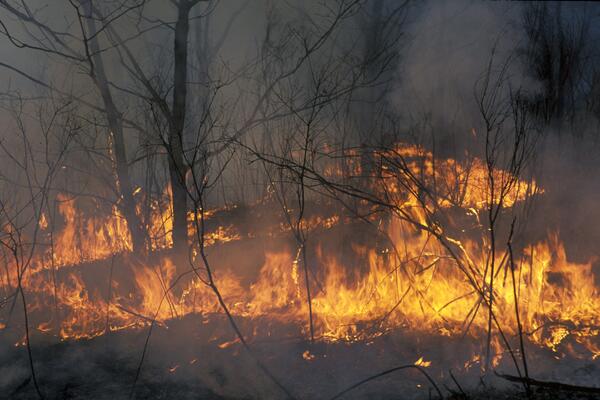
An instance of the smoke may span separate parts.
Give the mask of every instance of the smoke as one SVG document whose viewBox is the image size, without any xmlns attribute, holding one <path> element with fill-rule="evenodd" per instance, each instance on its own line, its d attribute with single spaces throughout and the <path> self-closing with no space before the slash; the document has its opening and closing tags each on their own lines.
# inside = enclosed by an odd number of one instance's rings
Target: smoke
<svg viewBox="0 0 600 400">
<path fill-rule="evenodd" d="M 478 87 L 490 64 L 493 80 L 504 63 L 508 63 L 504 95 L 508 96 L 507 90 L 520 90 L 530 98 L 534 98 L 543 91 L 543 83 L 535 79 L 527 68 L 523 53 L 528 40 L 523 24 L 524 3 L 514 3 L 458 1 L 454 2 L 426 2 L 415 9 L 407 26 L 408 44 L 401 54 L 402 61 L 398 73 L 398 84 L 390 100 L 403 122 L 404 130 L 411 135 L 410 139 L 423 143 L 441 155 L 460 158 L 466 150 L 481 155 L 484 145 L 481 137 L 472 134 L 481 130 L 482 119 L 477 103 Z M 585 110 L 579 110 L 576 119 L 561 123 L 537 123 L 533 134 L 539 135 L 539 140 L 527 174 L 535 177 L 545 190 L 544 196 L 537 200 L 527 222 L 529 239 L 539 239 L 551 232 L 558 232 L 564 240 L 569 256 L 581 262 L 589 260 L 595 253 L 595 244 L 600 238 L 599 229 L 588 221 L 600 218 L 597 211 L 600 189 L 594 172 L 600 165 L 597 135 L 598 119 Z M 565 5 L 561 7 L 564 28 L 568 32 L 574 31 L 587 9 Z M 593 45 L 585 44 L 586 56 L 593 60 Z M 589 37 L 598 37 L 598 31 L 592 23 Z"/>
<path fill-rule="evenodd" d="M 477 87 L 492 62 L 492 80 L 504 63 L 509 62 L 509 86 L 516 88 L 525 86 L 529 90 L 535 90 L 535 84 L 525 77 L 515 57 L 516 47 L 524 40 L 518 24 L 522 7 L 517 4 L 459 1 L 455 2 L 428 2 L 421 5 L 414 14 L 414 18 L 408 25 L 409 46 L 401 53 L 402 62 L 398 74 L 399 85 L 394 93 L 392 101 L 409 129 L 414 125 L 425 126 L 424 139 L 431 136 L 441 152 L 455 152 L 465 147 L 461 139 L 470 134 L 473 127 L 477 127 L 481 117 L 477 108 L 476 95 Z"/>
<path fill-rule="evenodd" d="M 455 157 L 466 149 L 481 149 L 481 139 L 472 133 L 480 130 L 481 119 L 476 100 L 478 85 L 492 61 L 492 77 L 497 77 L 501 66 L 508 62 L 506 90 L 519 88 L 530 94 L 538 93 L 542 86 L 528 75 L 518 57 L 518 50 L 525 39 L 521 24 L 522 4 L 457 2 L 425 2 L 412 7 L 406 27 L 408 45 L 401 49 L 396 86 L 390 100 L 404 124 L 403 129 L 417 140 L 435 148 L 437 154 Z M 199 315 L 195 320 L 173 321 L 169 328 L 159 327 L 152 341 L 142 376 L 140 397 L 165 389 L 163 396 L 176 397 L 199 390 L 211 387 L 212 392 L 231 397 L 275 398 L 280 395 L 246 353 L 238 353 L 239 345 L 226 350 L 216 346 L 234 338 L 225 320 L 218 327 L 206 325 Z M 594 132 L 594 119 L 587 119 L 578 125 L 586 135 L 566 137 L 561 126 L 545 127 L 532 171 L 546 191 L 530 221 L 531 242 L 551 231 L 558 231 L 566 241 L 568 255 L 584 261 L 597 252 L 595 248 L 600 232 L 592 222 L 599 219 L 600 182 L 593 173 L 600 164 Z M 366 371 L 396 367 L 399 359 L 413 361 L 420 357 L 407 343 L 415 343 L 415 337 L 382 338 L 373 347 L 378 351 L 367 352 L 371 343 L 348 352 L 343 345 L 320 349 L 318 343 L 310 348 L 319 361 L 312 364 L 302 357 L 308 346 L 285 343 L 252 343 L 261 357 L 274 363 L 273 371 L 298 393 L 308 393 L 313 397 L 323 397 L 323 393 L 334 393 L 363 378 Z M 41 350 L 58 361 L 43 372 L 42 381 L 49 382 L 55 370 L 75 367 L 74 375 L 90 375 L 90 381 L 79 377 L 78 385 L 100 387 L 107 382 L 113 382 L 112 394 L 125 397 L 131 385 L 148 330 L 124 333 L 120 343 L 110 343 L 115 353 L 105 354 L 100 345 L 91 351 L 66 352 L 81 345 L 67 342 L 61 350 Z M 252 59 L 264 35 L 267 2 L 253 3 L 243 8 L 224 41 L 216 61 L 220 73 L 237 70 Z M 221 178 L 223 198 L 230 198 L 235 189 L 252 186 L 264 189 L 258 180 L 250 182 L 248 160 L 241 156 Z M 30 66 L 41 78 L 40 65 L 49 65 L 47 76 L 93 98 L 96 94 L 85 76 L 69 80 L 60 63 L 39 58 Z M 163 73 L 170 68 L 159 61 L 169 51 L 162 33 L 153 36 L 136 50 L 146 52 L 150 72 Z M 17 386 L 27 377 L 28 365 L 0 368 L 0 388 Z M 211 23 L 215 29 L 213 39 L 217 42 L 236 8 L 217 7 Z M 278 9 L 282 25 L 317 6 L 298 2 Z M 245 81 L 228 89 L 223 109 L 227 112 L 239 111 L 226 102 L 254 90 L 251 84 Z M 14 51 L 13 47 L 0 47 L 0 58 L 8 58 L 25 69 L 32 55 Z M 117 65 L 109 71 L 115 82 L 128 90 L 139 89 Z M 124 95 L 118 98 L 126 116 L 134 115 L 142 110 Z M 456 355 L 456 343 L 449 343 L 447 352 L 435 365 L 449 365 Z M 211 254 L 211 258 L 223 263 L 229 260 L 241 269 L 242 264 L 230 250 L 226 255 Z M 266 213 L 244 223 L 250 229 L 276 218 Z M 92 174 L 83 174 L 77 183 L 96 195 L 99 189 L 91 186 Z M 60 386 L 74 377 L 55 373 L 53 392 L 60 392 Z M 414 391 L 411 380 L 403 381 L 390 378 L 392 389 L 400 388 Z M 127 138 L 132 160 L 137 156 L 136 135 L 130 130 Z M 106 130 L 100 125 L 100 138 L 89 146 L 104 152 Z M 139 163 L 135 166 L 139 185 L 143 185 L 146 164 Z M 5 355 L 6 361 L 25 360 L 20 348 L 18 355 Z M 73 186 L 75 172 L 69 169 L 62 176 Z M 402 347 L 409 352 L 399 355 L 389 351 L 390 347 Z M 88 162 L 89 153 L 80 153 L 77 162 Z M 94 175 L 101 175 L 98 167 L 89 163 Z M 258 265 L 247 252 L 243 259 Z M 197 45 L 202 38 L 194 37 L 191 45 Z M 243 332 L 252 332 L 252 326 L 243 326 Z M 86 112 L 85 119 L 99 116 Z M 335 245 L 345 240 L 333 237 Z M 273 132 L 280 137 L 290 132 Z M 418 338 L 427 344 L 432 338 Z M 31 81 L 20 87 L 30 89 Z M 116 368 L 114 359 L 124 363 Z M 192 87 L 199 87 L 203 82 L 194 82 Z M 289 327 L 274 326 L 275 331 Z M 112 172 L 107 161 L 105 171 Z M 315 376 L 324 378 L 315 383 Z"/>
</svg>

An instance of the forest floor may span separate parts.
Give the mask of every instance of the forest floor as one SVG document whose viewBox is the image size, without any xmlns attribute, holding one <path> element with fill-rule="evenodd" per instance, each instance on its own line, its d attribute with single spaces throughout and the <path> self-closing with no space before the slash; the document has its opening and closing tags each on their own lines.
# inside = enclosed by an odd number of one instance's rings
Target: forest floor
<svg viewBox="0 0 600 400">
<path fill-rule="evenodd" d="M 192 315 L 171 322 L 166 326 L 155 326 L 149 339 L 141 369 L 140 362 L 150 328 L 114 332 L 93 339 L 60 342 L 57 338 L 36 333 L 32 336 L 32 352 L 39 385 L 46 399 L 207 399 L 278 399 L 286 397 L 264 374 L 250 355 L 235 339 L 226 321 L 222 317 L 208 319 Z M 352 343 L 311 343 L 297 336 L 298 328 L 270 321 L 240 321 L 240 327 L 245 332 L 251 331 L 252 324 L 268 325 L 277 335 L 252 339 L 250 343 L 253 352 L 277 379 L 284 386 L 299 399 L 328 399 L 357 382 L 384 371 L 403 365 L 411 365 L 420 359 L 432 364 L 423 370 L 435 381 L 445 399 L 526 399 L 522 385 L 504 380 L 493 374 L 482 374 L 478 360 L 472 361 L 476 345 L 470 340 L 392 332 L 372 340 Z M 536 379 L 600 387 L 600 361 L 567 357 L 553 351 L 537 349 L 529 354 L 530 375 Z M 346 394 L 343 399 L 424 399 L 437 398 L 437 391 L 416 368 L 407 368 L 375 379 Z M 36 399 L 25 346 L 13 346 L 16 341 L 9 328 L 0 332 L 0 399 Z M 600 396 L 553 389 L 535 388 L 532 399 L 594 399 Z M 506 356 L 494 370 L 499 373 L 516 374 L 510 357 Z"/>
</svg>

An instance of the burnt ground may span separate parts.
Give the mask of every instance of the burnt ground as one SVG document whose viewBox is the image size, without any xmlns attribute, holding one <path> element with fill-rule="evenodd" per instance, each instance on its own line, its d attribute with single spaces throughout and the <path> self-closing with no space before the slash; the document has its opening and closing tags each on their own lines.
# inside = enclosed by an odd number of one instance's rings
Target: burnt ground
<svg viewBox="0 0 600 400">
<path fill-rule="evenodd" d="M 275 336 L 264 335 L 251 341 L 252 350 L 284 386 L 299 399 L 328 399 L 357 382 L 375 374 L 403 365 L 410 365 L 421 357 L 432 364 L 424 370 L 434 379 L 446 399 L 464 399 L 463 390 L 469 399 L 527 399 L 521 385 L 509 382 L 492 374 L 483 375 L 477 360 L 467 368 L 463 367 L 480 348 L 473 340 L 408 334 L 399 330 L 369 341 L 354 343 L 311 343 L 298 336 L 299 328 L 290 324 L 283 325 L 270 321 L 240 321 L 241 330 L 249 333 L 257 323 Z M 220 317 L 202 318 L 196 315 L 172 321 L 166 326 L 156 326 L 153 330 L 134 391 L 135 399 L 280 399 L 286 397 L 260 370 L 256 363 L 235 339 L 225 320 Z M 39 333 L 33 334 L 32 347 L 39 384 L 46 399 L 129 399 L 148 332 L 148 328 L 116 332 L 89 340 L 61 342 L 56 338 Z M 600 363 L 589 358 L 585 359 L 530 347 L 529 363 L 532 378 L 589 386 L 600 386 Z M 19 339 L 8 328 L 0 332 L 0 399 L 31 399 L 36 397 L 29 370 L 25 347 L 13 345 Z M 437 398 L 437 393 L 423 375 L 413 368 L 394 372 L 367 383 L 347 394 L 343 399 L 422 399 Z M 600 396 L 553 389 L 535 388 L 533 399 L 592 399 Z M 514 374 L 514 368 L 507 356 L 496 368 L 497 372 Z"/>
</svg>

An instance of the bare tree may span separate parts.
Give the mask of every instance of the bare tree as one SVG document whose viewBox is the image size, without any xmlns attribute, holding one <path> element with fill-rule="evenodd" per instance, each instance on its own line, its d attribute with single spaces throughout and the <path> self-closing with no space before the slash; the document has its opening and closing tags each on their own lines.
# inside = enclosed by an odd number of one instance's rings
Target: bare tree
<svg viewBox="0 0 600 400">
<path fill-rule="evenodd" d="M 408 148 L 398 145 L 368 147 L 374 167 L 348 179 L 338 175 L 330 175 L 318 164 L 307 165 L 298 160 L 280 154 L 253 152 L 263 162 L 302 177 L 307 189 L 338 199 L 342 205 L 359 215 L 350 205 L 353 198 L 369 205 L 370 213 L 389 213 L 415 231 L 424 233 L 439 243 L 445 252 L 437 257 L 451 260 L 454 266 L 466 279 L 477 298 L 465 320 L 465 332 L 469 330 L 474 319 L 485 309 L 487 313 L 486 365 L 490 366 L 492 357 L 491 350 L 492 335 L 497 335 L 509 353 L 519 376 L 529 378 L 517 293 L 518 282 L 512 281 L 515 298 L 515 316 L 521 362 L 507 332 L 515 327 L 503 326 L 495 306 L 497 289 L 495 283 L 500 272 L 510 270 L 513 277 L 515 268 L 512 251 L 517 216 L 524 201 L 536 191 L 521 179 L 535 149 L 539 133 L 532 123 L 531 114 L 519 91 L 511 89 L 509 69 L 512 57 L 497 65 L 492 55 L 487 69 L 476 87 L 476 98 L 483 129 L 483 170 L 485 174 L 484 186 L 479 188 L 484 196 L 478 206 L 487 219 L 477 224 L 483 240 L 478 244 L 485 255 L 482 267 L 473 261 L 477 258 L 462 244 L 460 236 L 456 236 L 455 219 L 450 215 L 453 207 L 472 207 L 474 199 L 467 199 L 464 195 L 475 160 L 465 160 L 465 168 L 454 177 L 452 168 L 439 169 L 433 158 L 417 148 Z M 326 157 L 360 165 L 363 158 L 355 149 L 320 152 Z M 381 319 L 384 320 L 399 306 L 400 302 Z M 409 278 L 411 272 L 403 270 Z M 523 384 L 529 393 L 528 383 Z M 451 185 L 442 181 L 456 182 Z M 400 255 L 399 248 L 393 252 Z M 423 264 L 422 269 L 431 267 Z"/>
<path fill-rule="evenodd" d="M 0 4 L 3 10 L 20 21 L 27 28 L 23 31 L 29 40 L 19 39 L 0 18 L 1 33 L 17 48 L 55 57 L 73 64 L 77 67 L 84 69 L 101 95 L 102 107 L 97 106 L 82 99 L 77 100 L 105 114 L 109 130 L 108 135 L 112 137 L 111 143 L 116 165 L 116 184 L 120 199 L 119 204 L 128 223 L 135 252 L 142 252 L 147 246 L 147 235 L 137 214 L 129 170 L 123 125 L 123 115 L 116 105 L 105 69 L 103 56 L 104 50 L 99 45 L 99 34 L 108 27 L 97 28 L 96 21 L 92 16 L 92 0 L 85 0 L 79 3 L 71 2 L 80 32 L 61 31 L 53 28 L 38 17 L 38 13 L 26 2 L 14 3 L 7 0 L 2 0 Z M 67 96 L 72 96 L 50 83 L 34 78 L 25 71 L 18 70 L 4 62 L 2 66 L 11 70 L 45 88 Z M 125 14 L 122 10 L 115 19 L 100 21 L 108 25 L 115 22 Z M 123 4 L 127 12 L 142 5 L 138 4 L 130 6 Z"/>
<path fill-rule="evenodd" d="M 503 265 L 497 265 L 497 254 L 499 247 L 500 220 L 504 211 L 512 206 L 508 198 L 510 194 L 521 190 L 519 180 L 534 151 L 538 136 L 531 122 L 531 114 L 518 91 L 513 93 L 509 92 L 508 72 L 512 59 L 510 58 L 494 69 L 494 50 L 486 71 L 478 84 L 476 95 L 480 114 L 482 118 L 485 142 L 485 158 L 487 173 L 486 195 L 487 227 L 489 242 L 482 284 L 488 287 L 488 330 L 486 356 L 486 369 L 491 367 L 491 344 L 494 315 L 494 282 L 499 269 L 510 267 L 516 296 L 516 284 L 514 280 L 514 265 L 511 245 L 516 216 L 513 220 L 506 242 L 505 254 L 502 260 Z M 520 348 L 525 377 L 529 378 L 523 339 L 523 335 L 518 306 L 518 301 L 515 296 L 515 309 Z M 529 394 L 529 386 L 525 387 Z"/>
<path fill-rule="evenodd" d="M 62 165 L 63 159 L 74 136 L 78 134 L 79 124 L 72 114 L 73 109 L 70 103 L 60 104 L 50 110 L 50 116 L 45 115 L 40 105 L 40 116 L 46 117 L 48 121 L 38 120 L 41 139 L 37 130 L 30 127 L 28 122 L 25 109 L 31 107 L 19 95 L 10 103 L 11 113 L 15 121 L 14 140 L 9 143 L 5 139 L 0 142 L 3 158 L 12 161 L 11 168 L 16 175 L 1 173 L 0 182 L 5 188 L 10 186 L 14 189 L 2 191 L 11 194 L 0 199 L 0 222 L 2 229 L 0 236 L 0 244 L 10 256 L 9 262 L 14 268 L 14 292 L 2 300 L 2 309 L 10 300 L 9 320 L 15 306 L 19 300 L 23 308 L 25 342 L 32 380 L 38 397 L 44 398 L 39 384 L 34 365 L 30 333 L 31 324 L 30 320 L 25 286 L 26 275 L 32 268 L 33 261 L 41 244 L 42 214 L 49 204 L 53 181 Z M 13 180 L 15 176 L 24 178 L 24 185 Z M 10 273 L 6 284 L 11 285 Z M 40 149 L 34 143 L 41 143 Z"/>
<path fill-rule="evenodd" d="M 523 25 L 526 35 L 526 41 L 523 53 L 525 66 L 531 76 L 542 84 L 542 91 L 530 100 L 532 109 L 546 122 L 557 122 L 564 118 L 572 121 L 576 112 L 581 106 L 582 95 L 581 90 L 586 86 L 581 84 L 583 78 L 589 68 L 589 55 L 590 29 L 593 17 L 585 11 L 586 5 L 582 11 L 576 10 L 574 15 L 570 7 L 559 2 L 553 4 L 547 3 L 533 3 L 526 6 L 523 13 Z"/>
</svg>

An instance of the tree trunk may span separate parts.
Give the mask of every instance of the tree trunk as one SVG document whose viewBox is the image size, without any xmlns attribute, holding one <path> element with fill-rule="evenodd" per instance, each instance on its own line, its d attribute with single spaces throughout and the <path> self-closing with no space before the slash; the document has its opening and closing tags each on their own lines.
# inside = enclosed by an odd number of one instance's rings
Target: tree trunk
<svg viewBox="0 0 600 400">
<path fill-rule="evenodd" d="M 178 14 L 175 28 L 174 51 L 174 74 L 173 101 L 171 119 L 169 126 L 169 158 L 170 180 L 173 200 L 173 249 L 178 253 L 187 249 L 187 194 L 185 178 L 187 172 L 187 168 L 184 163 L 183 144 L 183 136 L 185 124 L 187 88 L 187 66 L 189 22 L 189 14 L 194 2 L 183 0 L 178 3 Z"/>
<path fill-rule="evenodd" d="M 112 143 L 116 166 L 117 186 L 121 198 L 119 204 L 127 223 L 132 239 L 133 249 L 136 253 L 146 251 L 147 234 L 137 214 L 128 167 L 121 115 L 114 102 L 109 86 L 98 42 L 96 25 L 93 16 L 91 0 L 82 2 L 86 16 L 87 26 L 90 38 L 88 43 L 90 52 L 88 55 L 91 66 L 90 73 L 92 79 L 99 90 L 104 104 L 108 125 L 113 137 Z"/>
<path fill-rule="evenodd" d="M 368 176 L 374 172 L 374 160 L 369 148 L 374 145 L 379 144 L 379 138 L 374 137 L 374 128 L 378 105 L 375 100 L 378 95 L 379 88 L 367 87 L 359 91 L 360 100 L 359 107 L 356 112 L 359 144 L 362 150 L 360 159 L 362 172 Z M 383 0 L 375 0 L 369 4 L 370 6 L 367 16 L 368 20 L 363 32 L 364 39 L 363 62 L 366 69 L 366 78 L 368 82 L 375 79 L 378 73 L 379 63 L 379 54 L 382 50 L 381 28 L 383 11 Z"/>
</svg>

